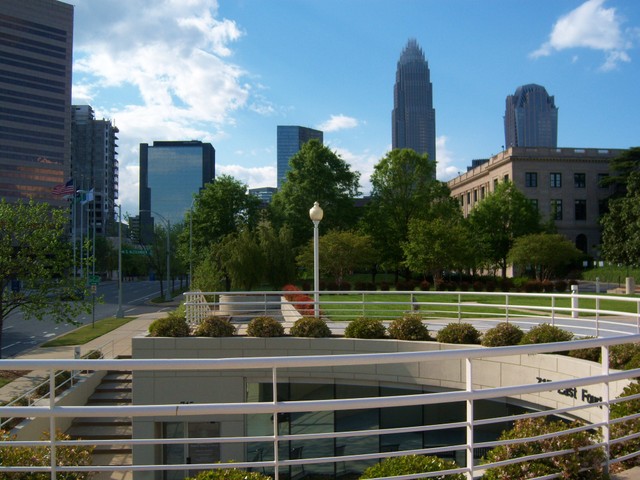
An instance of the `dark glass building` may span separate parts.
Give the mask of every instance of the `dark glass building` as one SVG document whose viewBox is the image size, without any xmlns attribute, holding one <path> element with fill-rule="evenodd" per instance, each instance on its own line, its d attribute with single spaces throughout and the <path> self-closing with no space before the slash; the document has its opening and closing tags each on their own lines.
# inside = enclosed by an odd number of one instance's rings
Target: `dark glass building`
<svg viewBox="0 0 640 480">
<path fill-rule="evenodd" d="M 517 88 L 514 95 L 506 96 L 506 108 L 504 120 L 505 124 L 505 148 L 516 147 L 542 147 L 557 148 L 558 109 L 555 105 L 553 96 L 549 96 L 545 88 L 535 84 L 528 84 Z"/>
<path fill-rule="evenodd" d="M 183 221 L 186 213 L 191 207 L 194 196 L 208 183 L 213 181 L 215 176 L 215 150 L 211 144 L 198 141 L 155 141 L 151 147 L 147 143 L 140 144 L 140 190 L 139 197 L 140 219 L 140 240 L 147 245 L 152 239 L 154 216 L 158 216 L 162 226 L 167 220 L 173 224 Z"/>
<path fill-rule="evenodd" d="M 430 79 L 430 71 L 422 50 L 415 39 L 410 39 L 402 53 L 397 65 L 396 80 L 394 87 L 394 107 L 392 113 L 392 148 L 409 148 L 421 154 L 428 154 L 430 160 L 436 161 L 435 113 L 432 97 L 432 85 Z"/>
<path fill-rule="evenodd" d="M 323 143 L 323 132 L 318 130 L 300 126 L 277 126 L 277 186 L 278 190 L 286 180 L 286 174 L 289 169 L 289 161 L 301 148 L 305 143 L 313 139 L 316 139 Z"/>
<path fill-rule="evenodd" d="M 69 180 L 71 83 L 73 31 L 73 5 L 55 0 L 1 0 L 0 5 L 0 122 L 0 197 L 10 202 L 32 198 L 37 201 L 43 201 L 58 205 L 65 205 L 67 201 L 52 195 L 52 187 L 65 183 Z"/>
</svg>

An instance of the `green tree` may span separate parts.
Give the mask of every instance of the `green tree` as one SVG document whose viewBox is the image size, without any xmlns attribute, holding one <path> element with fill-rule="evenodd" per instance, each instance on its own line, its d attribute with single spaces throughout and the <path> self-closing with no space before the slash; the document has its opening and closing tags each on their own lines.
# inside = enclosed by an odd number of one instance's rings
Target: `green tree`
<svg viewBox="0 0 640 480">
<path fill-rule="evenodd" d="M 300 246 L 313 236 L 313 226 L 309 216 L 309 210 L 316 200 L 324 212 L 324 218 L 320 225 L 323 230 L 351 228 L 355 223 L 357 215 L 354 199 L 358 194 L 360 173 L 351 171 L 349 164 L 317 140 L 310 140 L 290 160 L 290 169 L 287 173 L 286 181 L 274 196 L 270 208 L 273 220 L 277 226 L 287 225 L 292 231 L 295 246 Z"/>
<path fill-rule="evenodd" d="M 519 191 L 512 182 L 503 182 L 496 187 L 495 191 L 490 194 L 473 209 L 469 217 L 472 234 L 478 243 L 487 266 L 500 268 L 505 279 L 508 263 L 508 254 L 511 249 L 516 238 L 525 235 L 539 232 L 541 228 L 540 216 L 536 208 L 524 194 Z"/>
<path fill-rule="evenodd" d="M 109 239 L 103 236 L 97 236 L 95 240 L 95 249 L 96 271 L 99 272 L 105 272 L 110 273 L 118 269 L 118 254 L 117 249 L 109 240 Z"/>
<path fill-rule="evenodd" d="M 408 240 L 401 245 L 406 259 L 405 263 L 412 271 L 421 273 L 425 276 L 431 274 L 436 278 L 440 278 L 443 271 L 448 270 L 461 270 L 469 266 L 473 261 L 470 254 L 473 250 L 472 241 L 468 227 L 461 219 L 457 222 L 450 218 L 436 218 L 432 220 L 412 220 L 409 225 Z"/>
<path fill-rule="evenodd" d="M 82 282 L 75 282 L 70 275 L 73 264 L 73 257 L 71 247 L 65 236 L 65 228 L 68 222 L 68 213 L 61 209 L 55 209 L 47 204 L 34 202 L 9 204 L 3 199 L 0 203 L 0 344 L 2 339 L 2 330 L 4 319 L 16 309 L 20 309 L 25 318 L 35 318 L 40 320 L 47 316 L 57 322 L 73 322 L 74 317 L 82 311 L 90 312 L 90 303 L 83 301 L 64 301 L 70 297 L 86 297 L 86 289 Z M 18 292 L 11 286 L 15 286 L 19 282 L 21 286 Z"/>
<path fill-rule="evenodd" d="M 562 272 L 564 268 L 579 260 L 583 256 L 583 252 L 576 248 L 574 244 L 562 235 L 558 234 L 539 233 L 535 234 L 525 235 L 516 239 L 508 255 L 508 262 L 522 266 L 530 266 L 534 268 L 538 280 L 548 280 Z"/>
<path fill-rule="evenodd" d="M 447 186 L 435 179 L 435 163 L 428 159 L 427 155 L 421 155 L 410 149 L 396 149 L 389 152 L 376 164 L 371 179 L 372 188 L 371 201 L 367 207 L 363 223 L 363 229 L 372 236 L 376 250 L 380 252 L 382 264 L 397 271 L 403 265 L 404 253 L 402 245 L 408 241 L 409 225 L 413 220 L 425 219 L 432 215 L 431 208 L 440 208 L 452 202 Z"/>
<path fill-rule="evenodd" d="M 332 276 L 339 286 L 342 282 L 344 277 L 357 269 L 370 267 L 375 257 L 375 252 L 369 236 L 349 231 L 333 230 L 319 237 L 319 268 L 322 274 Z M 313 272 L 314 257 L 314 247 L 312 239 L 297 258 L 298 264 L 310 272 Z"/>
<path fill-rule="evenodd" d="M 281 227 L 277 232 L 270 222 L 264 220 L 258 225 L 257 232 L 258 240 L 261 247 L 264 259 L 264 278 L 274 289 L 280 289 L 285 285 L 294 281 L 296 277 L 296 266 L 292 232 L 290 228 L 286 226 Z"/>
<path fill-rule="evenodd" d="M 250 290 L 255 286 L 259 284 L 264 276 L 264 266 L 265 264 L 263 252 L 260 246 L 255 232 L 246 227 L 240 233 L 227 235 L 217 246 L 220 258 L 220 264 L 226 274 L 230 279 L 232 288 L 240 290 Z"/>
<path fill-rule="evenodd" d="M 259 215 L 260 200 L 255 196 L 249 194 L 246 185 L 230 176 L 221 174 L 214 182 L 206 184 L 205 188 L 194 197 L 192 219 L 188 218 L 192 213 L 186 213 L 185 226 L 192 220 L 192 242 L 194 257 L 194 265 L 205 258 L 207 249 L 227 235 L 238 232 L 246 226 L 255 227 L 258 221 Z M 189 228 L 185 228 L 180 238 L 181 246 L 181 254 L 185 263 L 189 264 Z"/>
<path fill-rule="evenodd" d="M 623 151 L 620 155 L 609 162 L 609 167 L 611 174 L 602 181 L 602 186 L 608 186 L 613 185 L 615 189 L 614 197 L 621 197 L 625 195 L 627 191 L 627 184 L 632 173 L 636 172 L 640 172 L 640 147 L 633 147 Z"/>
<path fill-rule="evenodd" d="M 609 202 L 609 211 L 601 217 L 602 233 L 602 243 L 601 248 L 603 257 L 610 262 L 633 266 L 639 265 L 640 259 L 640 172 L 633 172 L 629 177 L 627 184 L 627 191 L 624 197 L 613 199 Z"/>
</svg>

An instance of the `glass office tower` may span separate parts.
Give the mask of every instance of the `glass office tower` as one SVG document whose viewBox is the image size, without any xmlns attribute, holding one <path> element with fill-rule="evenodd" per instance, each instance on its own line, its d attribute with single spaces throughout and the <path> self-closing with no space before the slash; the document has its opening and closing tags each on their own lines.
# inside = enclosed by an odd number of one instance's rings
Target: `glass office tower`
<svg viewBox="0 0 640 480">
<path fill-rule="evenodd" d="M 140 233 L 142 243 L 149 244 L 153 232 L 154 216 L 163 217 L 155 220 L 166 226 L 166 219 L 173 224 L 183 221 L 186 213 L 191 207 L 193 198 L 206 184 L 214 180 L 215 172 L 215 150 L 211 144 L 198 141 L 155 141 L 151 147 L 147 143 L 140 144 Z"/>
<path fill-rule="evenodd" d="M 430 160 L 436 161 L 435 113 L 432 97 L 432 85 L 430 79 L 430 71 L 422 50 L 415 39 L 410 39 L 402 53 L 397 65 L 396 82 L 394 88 L 394 107 L 392 113 L 392 148 L 409 148 L 421 154 L 428 154 Z"/>
<path fill-rule="evenodd" d="M 289 169 L 289 161 L 293 155 L 297 153 L 305 143 L 313 139 L 316 139 L 323 143 L 323 132 L 311 128 L 299 126 L 277 126 L 277 188 L 279 189 L 286 179 L 286 174 Z"/>
<path fill-rule="evenodd" d="M 555 105 L 553 96 L 549 96 L 545 88 L 535 84 L 528 84 L 517 88 L 514 95 L 506 96 L 506 108 L 504 120 L 505 124 L 505 147 L 542 147 L 557 148 L 558 109 Z"/>
<path fill-rule="evenodd" d="M 2 74 L 0 80 L 0 197 L 12 202 L 31 198 L 59 206 L 66 205 L 68 201 L 53 196 L 52 188 L 69 181 L 71 82 L 73 31 L 73 5 L 55 0 L 0 0 L 0 62 Z"/>
</svg>

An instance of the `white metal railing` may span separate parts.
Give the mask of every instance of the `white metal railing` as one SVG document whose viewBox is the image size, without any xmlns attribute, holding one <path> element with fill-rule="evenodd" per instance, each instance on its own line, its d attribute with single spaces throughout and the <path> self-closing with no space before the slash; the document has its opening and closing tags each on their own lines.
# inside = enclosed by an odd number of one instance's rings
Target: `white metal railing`
<svg viewBox="0 0 640 480">
<path fill-rule="evenodd" d="M 545 322 L 573 331 L 577 336 L 623 335 L 631 332 L 640 334 L 640 297 L 584 294 L 572 293 L 477 292 L 469 291 L 441 292 L 437 291 L 387 292 L 355 291 L 323 291 L 320 296 L 319 307 L 323 317 L 331 321 L 346 321 L 363 316 L 385 320 L 393 320 L 409 312 L 420 314 L 426 322 L 440 323 L 453 321 L 498 323 L 503 321 L 518 323 L 526 330 L 532 326 Z M 254 292 L 188 292 L 184 293 L 187 318 L 194 325 L 211 315 L 226 314 L 241 319 L 264 314 L 278 315 L 284 305 L 298 305 L 299 314 L 313 314 L 314 308 L 313 292 L 309 291 L 258 291 Z M 284 300 L 287 295 L 307 296 L 307 299 Z M 602 304 L 616 307 L 603 308 Z"/>
<path fill-rule="evenodd" d="M 179 471 L 186 472 L 223 468 L 270 469 L 276 478 L 286 477 L 289 469 L 304 466 L 371 460 L 410 454 L 441 454 L 457 451 L 465 452 L 460 467 L 447 473 L 461 472 L 469 478 L 477 478 L 488 465 L 476 465 L 474 452 L 487 450 L 497 445 L 498 441 L 478 442 L 474 434 L 477 427 L 522 418 L 545 416 L 579 416 L 583 409 L 602 408 L 601 420 L 584 427 L 602 432 L 602 440 L 595 445 L 608 453 L 612 445 L 639 437 L 637 433 L 613 440 L 609 438 L 610 428 L 617 423 L 640 418 L 640 412 L 620 419 L 609 419 L 609 405 L 637 399 L 640 395 L 616 399 L 609 396 L 609 385 L 614 382 L 640 377 L 640 369 L 610 373 L 608 349 L 614 345 L 640 342 L 637 313 L 630 313 L 629 309 L 601 310 L 601 300 L 638 303 L 638 298 L 584 295 L 574 296 L 583 302 L 583 307 L 558 305 L 568 296 L 519 294 L 532 300 L 515 306 L 515 294 L 495 293 L 483 295 L 488 297 L 503 296 L 492 307 L 502 311 L 486 317 L 464 302 L 465 292 L 448 293 L 459 300 L 454 303 L 428 301 L 420 292 L 415 292 L 411 301 L 376 302 L 386 306 L 393 305 L 392 312 L 422 311 L 424 307 L 439 303 L 437 310 L 447 312 L 446 320 L 517 321 L 533 323 L 552 320 L 557 325 L 580 331 L 599 332 L 600 337 L 573 342 L 490 348 L 470 348 L 402 353 L 385 353 L 232 358 L 98 359 L 0 360 L 0 370 L 47 370 L 53 387 L 55 372 L 60 370 L 75 371 L 133 370 L 134 374 L 146 372 L 180 372 L 191 371 L 259 373 L 270 378 L 275 401 L 260 402 L 175 404 L 114 406 L 59 405 L 59 397 L 51 396 L 48 403 L 28 406 L 0 406 L 0 417 L 47 418 L 53 433 L 59 419 L 90 417 L 130 417 L 134 420 L 147 418 L 206 419 L 216 415 L 244 417 L 251 414 L 279 415 L 300 412 L 322 412 L 423 405 L 444 405 L 453 402 L 467 402 L 466 418 L 459 422 L 396 428 L 296 434 L 280 434 L 277 421 L 271 434 L 254 436 L 245 435 L 202 438 L 171 438 L 139 437 L 122 440 L 57 440 L 52 432 L 47 440 L 0 441 L 0 447 L 17 446 L 45 446 L 53 449 L 49 466 L 0 465 L 0 477 L 4 472 L 33 471 L 51 472 L 52 478 L 62 472 L 148 472 Z M 465 366 L 464 389 L 411 395 L 303 401 L 277 401 L 278 378 L 286 378 L 293 372 L 310 368 L 372 365 L 401 365 L 410 363 L 462 361 Z M 156 463 L 115 465 L 99 464 L 90 466 L 56 465 L 56 449 L 67 446 L 132 446 L 182 444 L 246 445 L 251 442 L 263 442 L 271 446 L 274 459 L 221 458 L 222 463 L 160 465 Z M 474 389 L 474 361 L 486 358 L 541 354 L 593 347 L 602 349 L 602 361 L 598 373 L 585 377 L 547 382 Z M 309 458 L 280 458 L 278 447 L 286 442 L 330 440 L 417 432 L 444 431 L 454 428 L 465 428 L 465 443 L 398 451 L 373 451 L 351 455 L 314 456 Z M 473 413 L 474 402 L 582 387 L 599 384 L 604 394 L 599 401 L 512 416 L 476 420 Z M 275 305 L 266 305 L 274 292 L 264 292 L 259 306 L 251 305 L 246 311 L 271 311 Z M 607 466 L 639 455 L 639 451 L 622 457 L 607 457 Z M 551 305 L 539 306 L 532 301 L 539 296 L 552 298 Z M 388 318 L 388 312 L 375 315 L 365 306 L 365 315 Z M 330 303 L 320 297 L 321 310 L 327 310 Z M 540 457 L 558 455 L 564 452 L 547 452 Z M 595 301 L 595 308 L 586 308 L 584 303 Z M 365 300 L 370 292 L 358 292 Z M 415 478 L 437 475 L 424 473 Z M 573 317 L 573 311 L 579 311 L 578 319 Z M 532 441 L 538 437 L 520 440 Z"/>
</svg>

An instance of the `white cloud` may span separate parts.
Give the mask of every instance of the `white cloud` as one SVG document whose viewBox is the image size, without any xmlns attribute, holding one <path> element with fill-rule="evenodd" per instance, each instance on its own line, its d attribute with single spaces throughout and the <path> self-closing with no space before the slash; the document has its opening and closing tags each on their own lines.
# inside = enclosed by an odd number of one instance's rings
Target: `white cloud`
<svg viewBox="0 0 640 480">
<path fill-rule="evenodd" d="M 276 177 L 277 175 L 275 166 L 253 167 L 246 167 L 238 165 L 216 165 L 216 176 L 224 174 L 229 175 L 246 184 L 251 188 L 255 188 L 269 186 L 276 186 Z"/>
<path fill-rule="evenodd" d="M 360 179 L 360 190 L 363 195 L 370 195 L 371 187 L 370 177 L 374 170 L 374 167 L 387 152 L 372 152 L 367 150 L 360 153 L 353 152 L 345 148 L 339 147 L 335 148 L 331 146 L 329 147 L 334 151 L 346 162 L 350 165 L 352 171 L 357 171 L 361 174 Z"/>
<path fill-rule="evenodd" d="M 616 67 L 621 62 L 629 62 L 630 58 L 626 51 L 631 48 L 631 38 L 629 34 L 624 32 L 621 27 L 622 20 L 616 13 L 616 8 L 604 8 L 605 0 L 588 0 L 572 11 L 558 19 L 554 25 L 548 41 L 543 44 L 536 50 L 529 55 L 533 58 L 537 58 L 550 55 L 555 51 L 577 48 L 586 48 L 605 52 L 607 61 L 601 66 L 601 70 L 610 70 Z"/>
<path fill-rule="evenodd" d="M 352 117 L 349 117 L 342 114 L 337 115 L 331 115 L 330 119 L 329 119 L 318 126 L 318 129 L 327 132 L 333 132 L 346 129 L 354 128 L 358 126 L 359 124 L 358 120 Z"/>
<path fill-rule="evenodd" d="M 446 136 L 442 135 L 436 138 L 436 158 L 437 156 L 436 175 L 437 179 L 443 181 L 447 181 L 458 175 L 462 170 L 460 167 L 453 164 L 454 161 L 452 153 L 447 147 L 446 143 L 448 139 Z"/>
<path fill-rule="evenodd" d="M 235 123 L 234 113 L 242 108 L 268 115 L 272 108 L 265 97 L 252 98 L 253 90 L 248 73 L 230 60 L 233 55 L 231 45 L 244 35 L 234 21 L 218 18 L 218 3 L 214 0 L 138 0 L 134 2 L 115 0 L 71 0 L 75 7 L 73 103 L 91 103 L 98 117 L 112 118 L 119 128 L 120 198 L 126 210 L 136 211 L 138 199 L 138 144 L 161 140 L 199 140 L 210 142 L 226 137 L 225 128 Z"/>
</svg>

